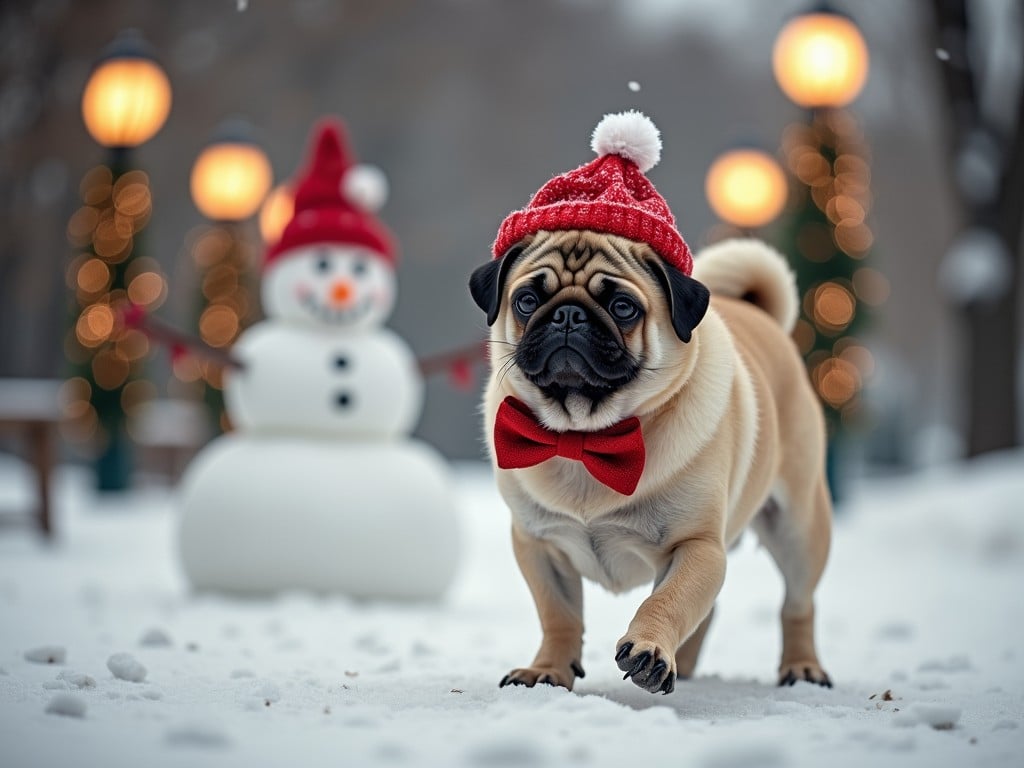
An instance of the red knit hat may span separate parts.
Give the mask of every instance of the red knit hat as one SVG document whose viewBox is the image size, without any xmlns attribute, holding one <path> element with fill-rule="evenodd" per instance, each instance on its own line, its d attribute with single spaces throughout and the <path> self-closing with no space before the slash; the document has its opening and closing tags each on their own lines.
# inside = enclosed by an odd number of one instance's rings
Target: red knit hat
<svg viewBox="0 0 1024 768">
<path fill-rule="evenodd" d="M 386 182 L 380 172 L 372 167 L 355 165 L 349 152 L 343 124 L 338 120 L 324 119 L 315 128 L 313 150 L 306 168 L 295 187 L 294 213 L 278 241 L 268 249 L 264 262 L 264 269 L 292 249 L 317 243 L 332 243 L 362 246 L 381 256 L 393 266 L 396 259 L 396 251 L 393 238 L 371 212 L 381 205 L 386 194 Z"/>
<path fill-rule="evenodd" d="M 661 147 L 660 134 L 652 121 L 640 112 L 631 111 L 605 115 L 593 132 L 591 146 L 598 158 L 569 172 L 551 179 L 533 196 L 526 208 L 512 212 L 502 223 L 492 248 L 495 258 L 499 258 L 523 237 L 541 230 L 559 231 L 582 229 L 617 235 L 646 243 L 665 260 L 688 275 L 692 269 L 692 258 L 688 247 L 675 226 L 675 220 L 666 202 L 643 174 L 659 162 Z"/>
</svg>

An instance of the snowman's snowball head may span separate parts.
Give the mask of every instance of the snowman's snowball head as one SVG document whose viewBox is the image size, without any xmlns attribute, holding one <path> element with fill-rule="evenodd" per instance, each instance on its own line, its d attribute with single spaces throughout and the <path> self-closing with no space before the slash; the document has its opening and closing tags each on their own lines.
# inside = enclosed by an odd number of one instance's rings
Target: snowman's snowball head
<svg viewBox="0 0 1024 768">
<path fill-rule="evenodd" d="M 361 247 L 324 243 L 297 248 L 284 254 L 267 268 L 262 279 L 261 294 L 264 310 L 269 317 L 278 320 L 301 322 L 348 330 L 367 329 L 381 325 L 391 313 L 395 302 L 395 277 L 392 267 L 382 258 Z"/>
</svg>

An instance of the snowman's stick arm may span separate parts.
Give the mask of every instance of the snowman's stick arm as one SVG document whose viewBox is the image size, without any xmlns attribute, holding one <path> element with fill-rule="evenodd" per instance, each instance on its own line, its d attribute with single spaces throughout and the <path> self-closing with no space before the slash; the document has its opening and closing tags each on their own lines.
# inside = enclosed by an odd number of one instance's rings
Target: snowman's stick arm
<svg viewBox="0 0 1024 768">
<path fill-rule="evenodd" d="M 173 353 L 184 351 L 223 366 L 241 370 L 245 368 L 245 364 L 230 354 L 230 351 L 213 347 L 207 344 L 200 338 L 183 332 L 172 326 L 146 313 L 141 307 L 133 306 L 123 312 L 124 325 L 141 330 L 148 337 L 170 348 Z"/>
<path fill-rule="evenodd" d="M 478 362 L 486 358 L 488 351 L 488 342 L 479 342 L 430 356 L 419 358 L 418 364 L 421 375 L 428 376 L 449 371 L 455 364 L 466 364 Z"/>
</svg>

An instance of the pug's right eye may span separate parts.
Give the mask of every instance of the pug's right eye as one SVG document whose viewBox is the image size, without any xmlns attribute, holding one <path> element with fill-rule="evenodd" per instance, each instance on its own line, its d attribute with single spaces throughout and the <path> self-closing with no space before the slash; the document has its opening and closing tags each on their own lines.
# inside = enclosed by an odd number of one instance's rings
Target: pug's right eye
<svg viewBox="0 0 1024 768">
<path fill-rule="evenodd" d="M 514 308 L 519 315 L 525 318 L 533 314 L 539 306 L 539 301 L 537 295 L 531 290 L 523 290 L 514 296 L 513 304 Z"/>
</svg>

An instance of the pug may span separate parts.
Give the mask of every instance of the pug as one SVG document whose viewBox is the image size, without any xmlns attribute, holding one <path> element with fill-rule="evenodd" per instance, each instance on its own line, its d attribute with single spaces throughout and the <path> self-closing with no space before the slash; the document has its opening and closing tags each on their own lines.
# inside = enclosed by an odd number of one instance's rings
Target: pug
<svg viewBox="0 0 1024 768">
<path fill-rule="evenodd" d="M 582 577 L 617 593 L 653 583 L 611 655 L 626 678 L 647 692 L 671 693 L 677 679 L 692 676 L 726 570 L 726 551 L 748 527 L 754 530 L 777 564 L 786 585 L 781 614 L 783 642 L 778 684 L 810 683 L 832 687 L 815 649 L 813 593 L 827 561 L 832 503 L 824 474 L 825 432 L 822 411 L 790 333 L 799 309 L 793 275 L 782 256 L 757 240 L 725 240 L 692 259 L 684 242 L 656 229 L 660 221 L 675 226 L 667 207 L 652 209 L 644 172 L 651 166 L 641 141 L 619 140 L 602 144 L 597 161 L 547 183 L 524 211 L 512 213 L 495 242 L 495 259 L 473 271 L 469 290 L 490 324 L 491 370 L 483 401 L 485 432 L 501 495 L 511 511 L 513 552 L 536 605 L 542 631 L 541 645 L 531 664 L 510 670 L 499 685 L 549 684 L 571 688 L 584 674 L 581 662 L 583 632 Z M 617 225 L 600 194 L 631 207 Z M 557 183 L 554 199 L 542 193 Z"/>
</svg>

